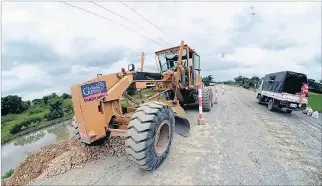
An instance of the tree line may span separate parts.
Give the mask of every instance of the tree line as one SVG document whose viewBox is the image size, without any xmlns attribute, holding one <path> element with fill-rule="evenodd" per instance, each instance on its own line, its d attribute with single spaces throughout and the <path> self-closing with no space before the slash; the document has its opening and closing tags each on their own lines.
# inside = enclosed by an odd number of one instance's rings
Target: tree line
<svg viewBox="0 0 322 186">
<path fill-rule="evenodd" d="M 66 93 L 62 94 L 62 96 L 58 96 L 56 93 L 52 93 L 52 94 L 44 96 L 40 99 L 35 99 L 31 101 L 30 100 L 24 101 L 23 101 L 21 97 L 17 95 L 9 95 L 1 98 L 1 116 L 5 116 L 9 114 L 18 114 L 22 113 L 27 110 L 32 106 L 49 105 L 53 108 L 53 112 L 60 109 L 60 105 L 61 106 L 64 99 L 70 99 L 71 97 L 70 95 Z"/>
</svg>

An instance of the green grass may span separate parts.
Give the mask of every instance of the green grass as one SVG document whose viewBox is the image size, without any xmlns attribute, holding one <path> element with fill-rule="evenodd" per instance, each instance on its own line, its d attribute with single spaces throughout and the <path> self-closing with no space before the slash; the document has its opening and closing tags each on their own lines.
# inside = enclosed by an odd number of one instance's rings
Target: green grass
<svg viewBox="0 0 322 186">
<path fill-rule="evenodd" d="M 310 92 L 308 98 L 309 96 L 308 102 L 308 106 L 314 110 L 312 111 L 317 111 L 322 112 L 322 94 L 314 93 Z"/>
<path fill-rule="evenodd" d="M 44 126 L 47 126 L 47 122 L 44 117 L 48 112 L 49 114 L 49 105 L 36 105 L 30 107 L 24 112 L 20 114 L 11 114 L 4 116 L 1 117 L 1 138 L 2 142 L 1 143 L 7 142 L 7 141 L 12 139 L 16 136 L 20 136 L 22 134 L 12 134 L 10 133 L 10 129 L 14 126 L 19 124 L 23 121 L 27 120 L 28 119 L 38 117 L 43 119 L 40 123 L 33 123 L 27 127 L 23 127 L 19 133 L 26 133 L 26 131 L 24 130 L 30 131 L 28 130 L 40 128 Z M 65 99 L 63 102 L 63 108 L 68 105 L 71 105 L 71 99 Z M 73 113 L 63 113 L 68 117 Z"/>
</svg>

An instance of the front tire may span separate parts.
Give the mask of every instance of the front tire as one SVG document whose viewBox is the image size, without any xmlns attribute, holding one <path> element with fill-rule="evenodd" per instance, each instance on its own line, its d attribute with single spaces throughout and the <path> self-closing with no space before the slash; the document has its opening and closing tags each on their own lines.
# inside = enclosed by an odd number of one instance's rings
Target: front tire
<svg viewBox="0 0 322 186">
<path fill-rule="evenodd" d="M 259 93 L 257 96 L 257 102 L 258 104 L 262 104 L 262 99 L 263 99 L 261 95 Z"/>
<path fill-rule="evenodd" d="M 141 168 L 149 171 L 157 169 L 161 165 L 168 155 L 171 147 L 173 136 L 175 120 L 173 111 L 169 106 L 159 102 L 154 101 L 152 102 L 144 103 L 139 107 L 133 115 L 129 124 L 125 142 L 126 150 L 129 159 L 136 164 Z"/>
<path fill-rule="evenodd" d="M 269 98 L 268 106 L 268 110 L 273 111 L 275 110 L 274 105 L 274 100 L 272 97 L 270 100 Z"/>
</svg>

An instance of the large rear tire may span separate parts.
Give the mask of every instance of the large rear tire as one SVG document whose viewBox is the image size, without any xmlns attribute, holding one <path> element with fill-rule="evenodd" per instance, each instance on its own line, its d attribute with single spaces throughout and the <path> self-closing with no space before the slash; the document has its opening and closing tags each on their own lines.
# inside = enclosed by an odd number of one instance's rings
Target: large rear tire
<svg viewBox="0 0 322 186">
<path fill-rule="evenodd" d="M 125 141 L 126 151 L 129 159 L 136 164 L 141 168 L 147 170 L 155 170 L 161 165 L 168 155 L 172 143 L 175 121 L 174 114 L 172 110 L 169 106 L 159 102 L 153 101 L 141 105 L 132 116 L 130 123 L 129 123 Z"/>
<path fill-rule="evenodd" d="M 211 97 L 211 106 L 212 108 L 214 104 L 213 93 L 212 88 L 209 88 L 210 93 Z"/>
<path fill-rule="evenodd" d="M 208 88 L 203 88 L 202 91 L 202 107 L 203 111 L 206 111 L 207 112 L 211 110 L 211 96 L 210 92 Z"/>
</svg>

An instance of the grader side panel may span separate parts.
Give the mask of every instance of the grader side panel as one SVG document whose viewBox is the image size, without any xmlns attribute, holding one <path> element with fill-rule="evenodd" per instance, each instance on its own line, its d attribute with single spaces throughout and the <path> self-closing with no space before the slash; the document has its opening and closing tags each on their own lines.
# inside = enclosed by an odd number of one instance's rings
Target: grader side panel
<svg viewBox="0 0 322 186">
<path fill-rule="evenodd" d="M 119 100 L 123 93 L 128 87 L 132 81 L 132 74 L 127 75 L 122 78 L 117 77 L 117 73 L 113 74 L 100 76 L 84 83 L 72 86 L 71 90 L 72 98 L 72 102 L 74 107 L 74 111 L 77 123 L 78 123 L 80 136 L 82 141 L 86 143 L 90 143 L 99 139 L 106 136 L 106 132 L 108 124 L 113 116 L 114 115 L 122 115 Z"/>
</svg>

